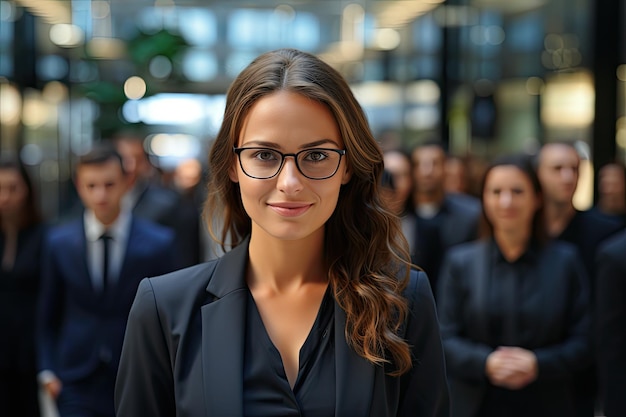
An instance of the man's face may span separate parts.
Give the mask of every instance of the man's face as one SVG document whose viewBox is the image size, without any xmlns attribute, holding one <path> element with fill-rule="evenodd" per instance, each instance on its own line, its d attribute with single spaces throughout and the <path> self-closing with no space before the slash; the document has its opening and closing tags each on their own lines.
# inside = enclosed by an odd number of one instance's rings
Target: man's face
<svg viewBox="0 0 626 417">
<path fill-rule="evenodd" d="M 123 159 L 126 172 L 132 176 L 142 178 L 147 177 L 151 174 L 152 167 L 146 155 L 141 141 L 133 139 L 121 139 L 116 142 L 116 149 Z"/>
<path fill-rule="evenodd" d="M 97 164 L 92 164 L 80 166 L 76 174 L 76 185 L 77 191 L 85 207 L 93 211 L 97 219 L 103 224 L 108 225 L 115 221 L 120 211 L 122 198 L 127 190 L 128 186 L 128 181 L 122 170 L 120 163 L 116 160 L 110 160 L 105 162 Z"/>
<path fill-rule="evenodd" d="M 539 156 L 539 163 L 537 173 L 543 189 L 544 197 L 547 202 L 551 202 L 559 204 L 567 204 L 571 203 L 578 184 L 580 159 L 575 149 L 570 146 L 562 144 L 546 144 L 542 149 Z"/>
<path fill-rule="evenodd" d="M 445 153 L 439 146 L 425 146 L 416 148 L 412 153 L 413 169 L 413 176 L 417 192 L 422 193 L 433 193 L 443 190 L 445 175 Z"/>
</svg>

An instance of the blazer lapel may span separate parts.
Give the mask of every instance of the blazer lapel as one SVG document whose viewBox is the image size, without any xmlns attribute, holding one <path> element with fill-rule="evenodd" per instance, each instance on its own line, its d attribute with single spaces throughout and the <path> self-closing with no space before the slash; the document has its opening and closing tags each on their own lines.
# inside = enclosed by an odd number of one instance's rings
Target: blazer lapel
<svg viewBox="0 0 626 417">
<path fill-rule="evenodd" d="M 474 287 L 475 291 L 474 301 L 475 305 L 474 309 L 477 313 L 476 328 L 479 336 L 484 340 L 488 340 L 489 337 L 487 313 L 485 309 L 487 302 L 489 288 L 491 251 L 492 241 L 483 241 L 478 247 L 478 252 L 474 259 L 474 271 L 469 275 L 475 277 Z"/>
<path fill-rule="evenodd" d="M 357 354 L 348 346 L 345 335 L 346 321 L 346 315 L 342 308 L 335 301 L 335 331 L 334 335 L 335 339 L 336 395 L 336 404 L 335 415 L 340 416 L 364 416 L 369 415 L 370 406 L 373 396 L 375 373 L 375 366 Z"/>
<path fill-rule="evenodd" d="M 247 294 L 245 279 L 245 270 L 248 252 L 248 241 L 245 241 L 221 258 L 207 287 L 207 291 L 214 300 L 201 308 L 202 328 L 202 363 L 205 403 L 208 416 L 243 416 L 243 371 Z M 233 326 L 233 322 L 241 325 Z"/>
</svg>

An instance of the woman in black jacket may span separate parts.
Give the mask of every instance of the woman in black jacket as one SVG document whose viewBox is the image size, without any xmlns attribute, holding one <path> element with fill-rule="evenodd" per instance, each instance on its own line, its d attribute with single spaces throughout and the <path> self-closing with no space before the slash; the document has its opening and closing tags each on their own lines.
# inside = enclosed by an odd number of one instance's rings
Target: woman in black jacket
<svg viewBox="0 0 626 417">
<path fill-rule="evenodd" d="M 452 417 L 531 416 L 572 416 L 571 374 L 589 362 L 589 336 L 588 291 L 585 285 L 585 271 L 574 248 L 568 244 L 544 239 L 541 188 L 527 156 L 509 156 L 497 160 L 487 169 L 483 182 L 482 199 L 486 239 L 458 246 L 449 253 L 443 265 L 439 290 L 439 312 L 450 387 Z"/>
<path fill-rule="evenodd" d="M 0 416 L 39 416 L 34 345 L 35 313 L 39 286 L 41 253 L 44 229 L 35 204 L 32 184 L 24 167 L 19 161 L 6 159 L 0 162 L 0 332 L 3 336 L 3 343 L 0 343 Z"/>
</svg>

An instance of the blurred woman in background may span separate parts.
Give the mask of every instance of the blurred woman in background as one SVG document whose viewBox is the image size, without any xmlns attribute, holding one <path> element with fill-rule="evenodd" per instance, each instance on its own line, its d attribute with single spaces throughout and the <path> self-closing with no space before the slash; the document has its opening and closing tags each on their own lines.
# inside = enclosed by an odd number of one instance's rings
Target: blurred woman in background
<svg viewBox="0 0 626 417">
<path fill-rule="evenodd" d="M 461 245 L 450 250 L 443 264 L 439 285 L 439 312 L 450 387 L 452 417 L 531 416 L 573 416 L 573 397 L 569 387 L 572 373 L 590 361 L 588 296 L 584 268 L 578 258 L 575 248 L 567 243 L 546 240 L 542 217 L 542 195 L 538 179 L 527 156 L 507 156 L 496 160 L 486 171 L 482 187 L 482 201 L 486 239 Z"/>
<path fill-rule="evenodd" d="M 32 184 L 24 167 L 18 160 L 4 159 L 0 161 L 0 254 L 1 258 L 0 275 L 0 332 L 4 341 L 0 345 L 0 416 L 39 416 L 38 395 L 34 346 L 35 312 L 38 293 L 40 272 L 40 260 L 44 230 L 35 202 Z"/>
</svg>

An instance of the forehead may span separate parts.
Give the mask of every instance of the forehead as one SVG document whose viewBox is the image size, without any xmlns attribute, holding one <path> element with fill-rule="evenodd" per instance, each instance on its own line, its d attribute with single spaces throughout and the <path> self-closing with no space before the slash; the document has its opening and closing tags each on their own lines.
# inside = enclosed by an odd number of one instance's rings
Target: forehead
<svg viewBox="0 0 626 417">
<path fill-rule="evenodd" d="M 412 154 L 413 159 L 415 162 L 424 161 L 442 160 L 445 156 L 443 149 L 437 146 L 423 146 L 415 149 Z"/>
<path fill-rule="evenodd" d="M 8 169 L 0 169 L 0 181 L 6 182 L 17 183 L 22 183 L 24 182 L 21 176 L 17 170 L 10 168 Z"/>
<path fill-rule="evenodd" d="M 121 179 L 123 176 L 123 172 L 120 163 L 115 160 L 109 160 L 101 163 L 87 164 L 79 166 L 76 173 L 78 179 L 83 181 L 96 182 L 110 181 L 114 179 Z"/>
<path fill-rule="evenodd" d="M 573 147 L 562 144 L 551 144 L 549 145 L 545 145 L 540 154 L 540 165 L 545 165 L 549 166 L 562 165 L 576 166 L 579 164 L 580 160 L 578 153 Z"/>
<path fill-rule="evenodd" d="M 513 165 L 500 165 L 492 168 L 488 173 L 485 181 L 487 186 L 493 183 L 505 183 L 511 185 L 518 185 L 521 183 L 526 183 L 530 184 L 531 181 L 528 175 L 521 169 Z"/>
<path fill-rule="evenodd" d="M 261 98 L 254 103 L 245 117 L 239 136 L 241 141 L 248 143 L 254 141 L 265 143 L 269 145 L 273 144 L 279 147 L 287 146 L 293 143 L 299 143 L 326 139 L 330 139 L 342 145 L 341 137 L 338 124 L 331 110 L 323 103 L 293 92 L 281 90 L 270 94 Z"/>
</svg>

